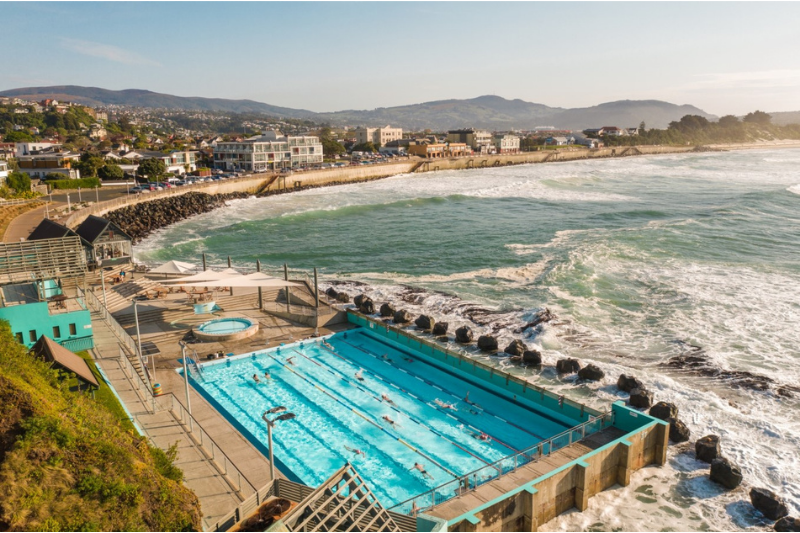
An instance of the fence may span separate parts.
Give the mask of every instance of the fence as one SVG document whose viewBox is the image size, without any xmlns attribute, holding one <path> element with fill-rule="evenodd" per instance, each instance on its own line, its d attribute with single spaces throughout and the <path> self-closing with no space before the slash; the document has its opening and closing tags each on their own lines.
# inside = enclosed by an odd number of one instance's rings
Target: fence
<svg viewBox="0 0 800 533">
<path fill-rule="evenodd" d="M 480 486 L 500 476 L 514 471 L 521 467 L 540 459 L 587 437 L 613 424 L 613 412 L 608 412 L 589 420 L 562 433 L 519 452 L 515 453 L 439 486 L 394 506 L 390 510 L 403 514 L 415 515 L 419 512 L 429 509 L 453 498 L 475 490 Z"/>
<path fill-rule="evenodd" d="M 166 395 L 156 397 L 158 405 L 173 412 L 178 420 L 187 428 L 189 433 L 199 446 L 207 451 L 208 457 L 227 480 L 231 487 L 236 489 L 239 494 L 243 499 L 257 492 L 255 488 L 232 462 L 224 452 L 178 400 L 172 392 Z"/>
<path fill-rule="evenodd" d="M 3 207 L 15 205 L 23 205 L 36 202 L 46 202 L 46 199 L 42 198 L 36 198 L 32 199 L 12 199 L 10 200 L 0 199 L 0 208 Z"/>
</svg>

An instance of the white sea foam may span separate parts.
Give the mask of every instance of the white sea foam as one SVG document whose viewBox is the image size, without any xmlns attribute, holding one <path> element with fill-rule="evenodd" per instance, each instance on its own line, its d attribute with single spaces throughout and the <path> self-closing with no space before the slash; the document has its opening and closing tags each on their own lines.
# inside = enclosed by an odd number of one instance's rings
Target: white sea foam
<svg viewBox="0 0 800 533">
<path fill-rule="evenodd" d="M 786 190 L 794 194 L 800 195 L 800 184 L 799 184 L 788 187 Z"/>
</svg>

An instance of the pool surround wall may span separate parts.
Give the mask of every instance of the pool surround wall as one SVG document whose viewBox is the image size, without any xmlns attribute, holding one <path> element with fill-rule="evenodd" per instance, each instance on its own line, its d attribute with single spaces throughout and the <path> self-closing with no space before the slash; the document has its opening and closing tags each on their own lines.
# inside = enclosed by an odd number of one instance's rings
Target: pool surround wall
<svg viewBox="0 0 800 533">
<path fill-rule="evenodd" d="M 462 515 L 447 520 L 448 531 L 534 531 L 557 516 L 573 508 L 583 511 L 588 507 L 590 497 L 615 485 L 628 486 L 633 472 L 652 464 L 663 465 L 666 461 L 669 425 L 665 422 L 626 406 L 623 401 L 612 403 L 613 427 L 625 433 L 621 437 L 566 464 L 538 478 L 533 479 Z M 482 363 L 472 364 L 471 360 L 425 340 L 416 338 L 410 333 L 349 310 L 348 318 L 351 323 L 361 326 L 368 331 L 427 354 L 442 365 L 448 365 L 458 368 L 494 391 L 514 395 L 527 403 L 532 403 L 575 421 L 584 421 L 590 416 L 599 416 L 600 412 L 566 399 L 560 402 L 558 396 L 496 369 L 488 372 Z"/>
</svg>

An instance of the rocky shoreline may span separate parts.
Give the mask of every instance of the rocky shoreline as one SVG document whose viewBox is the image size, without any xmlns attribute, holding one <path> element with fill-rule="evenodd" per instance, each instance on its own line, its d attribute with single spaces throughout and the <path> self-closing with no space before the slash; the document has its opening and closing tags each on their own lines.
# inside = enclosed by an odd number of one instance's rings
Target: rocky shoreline
<svg viewBox="0 0 800 533">
<path fill-rule="evenodd" d="M 226 201 L 247 198 L 253 195 L 243 192 L 237 192 L 213 195 L 200 192 L 190 192 L 183 195 L 163 198 L 124 207 L 108 213 L 104 217 L 116 224 L 132 238 L 134 244 L 139 242 L 153 232 L 157 230 L 193 216 L 209 212 L 217 208 L 224 206 Z"/>
</svg>

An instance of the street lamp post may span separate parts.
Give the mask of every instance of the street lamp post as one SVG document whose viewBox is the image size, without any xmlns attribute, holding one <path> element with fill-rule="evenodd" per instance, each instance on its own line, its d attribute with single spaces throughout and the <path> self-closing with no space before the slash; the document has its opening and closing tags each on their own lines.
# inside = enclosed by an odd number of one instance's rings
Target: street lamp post
<svg viewBox="0 0 800 533">
<path fill-rule="evenodd" d="M 68 213 L 71 212 L 71 207 L 70 196 L 68 192 L 66 196 L 67 197 L 68 207 Z"/>
<path fill-rule="evenodd" d="M 187 411 L 191 416 L 191 406 L 189 389 L 188 374 L 188 370 L 187 359 L 185 350 L 186 346 L 184 342 L 179 342 L 181 349 L 182 360 L 184 373 L 185 391 Z"/>
<path fill-rule="evenodd" d="M 139 356 L 140 363 L 144 364 L 141 345 L 141 339 L 138 315 L 137 299 L 133 299 L 136 329 L 137 337 L 137 341 Z M 154 365 L 153 366 L 153 380 L 155 383 L 155 378 Z"/>
<path fill-rule="evenodd" d="M 273 454 L 272 430 L 275 423 L 279 421 L 291 420 L 296 417 L 294 413 L 284 413 L 272 419 L 267 418 L 267 414 L 277 414 L 286 411 L 286 407 L 282 406 L 278 406 L 270 409 L 262 414 L 262 418 L 268 426 L 268 445 L 270 469 L 270 479 L 274 481 L 275 477 Z"/>
<path fill-rule="evenodd" d="M 99 203 L 99 187 L 97 186 L 95 186 L 96 196 L 96 202 Z"/>
<path fill-rule="evenodd" d="M 82 203 L 81 188 L 82 187 L 78 187 L 77 189 L 79 196 L 79 203 Z"/>
</svg>

